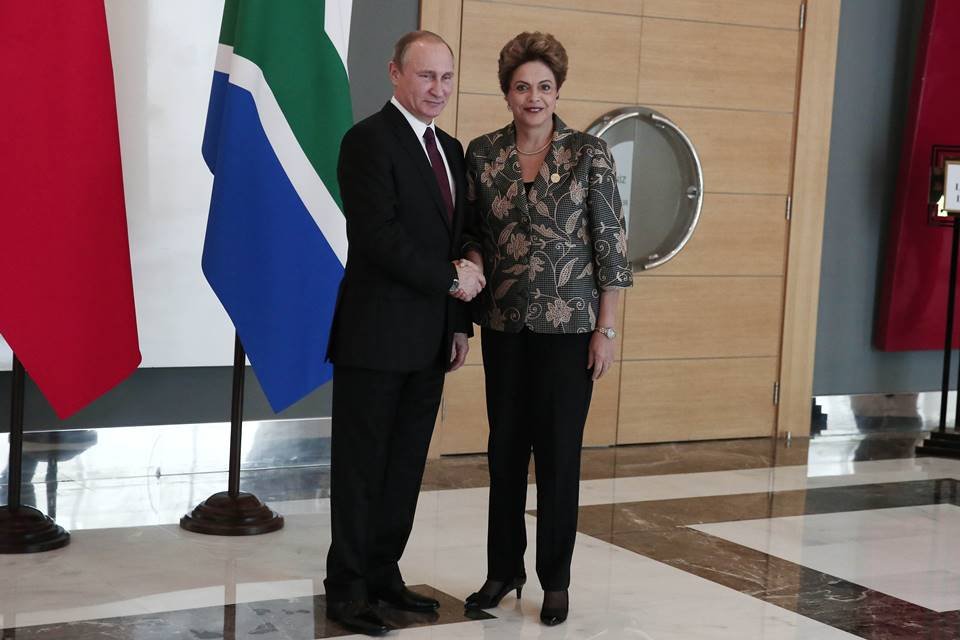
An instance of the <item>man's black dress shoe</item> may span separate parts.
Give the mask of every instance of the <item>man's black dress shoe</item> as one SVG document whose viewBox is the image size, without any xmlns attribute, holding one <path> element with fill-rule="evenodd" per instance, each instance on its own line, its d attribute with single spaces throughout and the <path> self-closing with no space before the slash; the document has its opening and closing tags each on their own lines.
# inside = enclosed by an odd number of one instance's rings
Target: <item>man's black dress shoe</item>
<svg viewBox="0 0 960 640">
<path fill-rule="evenodd" d="M 327 602 L 326 607 L 326 617 L 350 631 L 371 636 L 379 636 L 388 632 L 389 628 L 376 611 L 365 601 Z"/>
<path fill-rule="evenodd" d="M 382 589 L 371 592 L 371 599 L 380 601 L 394 608 L 407 611 L 422 612 L 435 610 L 440 607 L 438 600 L 417 593 L 401 585 L 402 586 Z"/>
<path fill-rule="evenodd" d="M 518 600 L 521 596 L 522 588 L 526 580 L 525 576 L 509 581 L 499 581 L 487 580 L 478 592 L 470 594 L 465 601 L 464 605 L 466 610 L 477 609 L 487 609 L 497 607 L 505 595 L 515 589 Z"/>
</svg>

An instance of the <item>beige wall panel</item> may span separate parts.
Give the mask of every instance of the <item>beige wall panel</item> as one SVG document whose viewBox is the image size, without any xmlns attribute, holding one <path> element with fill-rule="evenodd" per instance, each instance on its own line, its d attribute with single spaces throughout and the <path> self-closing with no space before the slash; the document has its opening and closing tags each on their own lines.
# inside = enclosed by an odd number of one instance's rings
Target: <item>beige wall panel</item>
<svg viewBox="0 0 960 640">
<path fill-rule="evenodd" d="M 633 102 L 636 96 L 636 83 L 639 60 L 641 21 L 639 17 L 521 6 L 467 0 L 464 4 L 463 29 L 461 44 L 460 92 L 501 95 L 497 77 L 497 62 L 499 51 L 507 41 L 523 30 L 538 30 L 553 33 L 564 45 L 570 58 L 570 71 L 561 92 L 564 97 L 604 101 Z"/>
<path fill-rule="evenodd" d="M 618 362 L 623 356 L 623 330 L 625 325 L 626 303 L 628 294 L 631 289 L 621 289 L 618 304 L 618 308 L 616 318 L 617 343 L 615 346 L 615 358 Z"/>
<path fill-rule="evenodd" d="M 604 446 L 616 444 L 619 403 L 620 373 L 621 367 L 620 363 L 615 363 L 611 368 L 594 386 L 590 409 L 584 435 L 584 446 Z"/>
<path fill-rule="evenodd" d="M 483 361 L 480 328 L 475 325 L 474 328 L 475 332 L 474 337 L 469 340 L 469 349 L 465 365 L 481 365 Z"/>
<path fill-rule="evenodd" d="M 772 435 L 776 407 L 772 404 L 777 358 L 731 359 L 626 362 L 622 364 L 618 444 L 762 436 Z"/>
<path fill-rule="evenodd" d="M 786 78 L 778 78 L 771 95 L 749 91 L 731 96 L 727 85 L 713 86 L 714 78 L 697 75 L 703 65 L 678 69 L 690 75 L 685 86 L 669 87 L 671 76 L 652 87 L 661 101 L 641 97 L 640 102 L 666 114 L 683 127 L 696 145 L 705 169 L 706 205 L 702 226 L 678 259 L 641 279 L 626 301 L 630 319 L 621 324 L 625 362 L 621 365 L 617 415 L 620 443 L 768 435 L 777 416 L 771 401 L 773 379 L 781 375 L 780 432 L 791 430 L 796 435 L 809 428 L 809 392 L 812 370 L 822 211 L 840 0 L 808 0 L 802 83 L 796 124 L 792 104 L 780 113 L 765 103 L 745 111 L 728 109 L 731 100 L 772 100 L 770 104 L 784 105 Z M 464 5 L 456 121 L 458 137 L 465 143 L 475 136 L 501 127 L 510 120 L 496 81 L 496 55 L 504 41 L 523 29 L 552 30 L 571 51 L 571 75 L 562 91 L 557 113 L 570 125 L 581 130 L 605 111 L 637 102 L 641 37 L 648 38 L 647 27 L 668 18 L 689 23 L 665 25 L 675 35 L 744 32 L 717 28 L 715 24 L 766 27 L 790 46 L 768 55 L 796 57 L 797 0 L 643 0 L 644 33 L 637 18 L 562 10 L 585 8 L 616 13 L 626 9 L 611 6 L 629 0 L 602 0 L 600 5 L 568 0 L 478 1 L 422 0 L 424 14 L 448 11 L 442 4 Z M 443 429 L 445 454 L 484 449 L 487 429 L 481 365 L 472 365 L 448 377 Z M 778 363 L 783 277 L 683 277 L 679 276 L 777 276 L 783 273 L 784 197 L 793 190 L 795 215 L 790 236 L 782 369 Z M 680 331 L 671 322 L 651 323 L 641 318 L 657 305 L 689 323 Z M 760 346 L 764 357 L 711 357 L 712 350 L 733 346 L 736 352 Z M 609 431 L 601 410 L 593 409 L 586 441 Z M 731 291 L 724 288 L 733 280 L 757 283 L 759 288 Z M 792 180 L 794 124 L 798 125 L 797 176 Z M 732 74 L 757 73 L 750 59 L 732 69 Z M 682 353 L 688 341 L 699 354 L 662 356 L 648 350 Z M 686 52 L 697 43 L 678 39 L 669 46 Z M 480 363 L 480 339 L 474 339 L 470 362 Z M 705 97 L 703 104 L 689 102 L 692 89 Z M 739 55 L 741 42 L 722 43 Z M 634 89 L 610 96 L 609 87 Z M 762 249 L 752 245 L 760 238 L 766 240 Z"/>
<path fill-rule="evenodd" d="M 442 454 L 442 448 L 441 444 L 442 438 L 442 402 L 436 418 L 434 429 L 428 451 L 427 457 L 432 459 L 440 457 Z"/>
<path fill-rule="evenodd" d="M 707 193 L 699 222 L 690 241 L 676 257 L 662 266 L 645 273 L 643 277 L 711 275 L 747 275 L 780 276 L 784 274 L 788 224 L 785 217 L 786 198 L 781 196 L 732 195 Z"/>
<path fill-rule="evenodd" d="M 703 165 L 705 191 L 727 193 L 788 194 L 792 156 L 793 116 L 789 114 L 732 111 L 653 106 L 679 125 L 693 141 Z"/>
<path fill-rule="evenodd" d="M 592 11 L 596 12 L 615 13 L 633 15 L 637 16 L 642 15 L 642 8 L 644 0 L 591 0 L 587 2 L 583 0 L 481 0 L 488 2 L 505 4 L 517 6 L 532 6 L 565 9 L 583 9 L 588 8 Z"/>
<path fill-rule="evenodd" d="M 595 121 L 608 112 L 624 107 L 634 106 L 635 103 L 615 103 L 561 98 L 557 105 L 556 112 L 566 125 L 576 130 L 585 131 Z"/>
<path fill-rule="evenodd" d="M 797 65 L 798 34 L 781 30 L 644 18 L 641 46 L 638 96 L 640 104 L 665 104 L 793 112 Z"/>
<path fill-rule="evenodd" d="M 682 19 L 698 21 L 769 27 L 798 30 L 799 24 L 800 0 L 645 0 L 643 10 L 645 16 Z"/>
<path fill-rule="evenodd" d="M 465 149 L 470 141 L 482 135 L 496 130 L 508 124 L 512 119 L 501 96 L 461 93 L 459 100 L 458 121 L 457 126 L 458 136 Z"/>
<path fill-rule="evenodd" d="M 485 452 L 487 447 L 488 426 L 485 399 L 485 387 L 482 366 L 465 366 L 455 372 L 447 375 L 444 385 L 444 394 L 441 433 L 439 449 L 442 455 Z"/>
<path fill-rule="evenodd" d="M 810 400 L 812 393 L 825 204 L 840 10 L 840 0 L 809 0 L 797 128 L 796 170 L 793 183 L 794 213 L 790 232 L 784 317 L 781 380 L 781 400 L 778 429 L 780 434 L 808 435 L 810 427 Z"/>
<path fill-rule="evenodd" d="M 782 301 L 782 277 L 688 277 L 654 278 L 638 278 L 627 297 L 623 336 L 623 359 L 712 358 L 758 356 L 775 356 L 779 354 Z"/>
</svg>

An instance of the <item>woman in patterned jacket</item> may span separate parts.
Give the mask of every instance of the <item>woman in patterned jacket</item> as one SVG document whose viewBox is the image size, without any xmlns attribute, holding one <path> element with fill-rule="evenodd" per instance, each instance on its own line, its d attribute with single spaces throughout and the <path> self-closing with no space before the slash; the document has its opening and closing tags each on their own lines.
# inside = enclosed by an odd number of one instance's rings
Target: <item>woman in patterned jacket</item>
<svg viewBox="0 0 960 640">
<path fill-rule="evenodd" d="M 537 574 L 545 593 L 540 619 L 549 626 L 567 619 L 570 570 L 577 524 L 580 454 L 593 383 L 608 371 L 615 356 L 615 323 L 620 289 L 632 285 L 632 270 L 627 258 L 626 233 L 611 152 L 602 139 L 568 128 L 554 113 L 569 61 L 562 45 L 550 34 L 521 33 L 505 45 L 499 55 L 499 81 L 514 121 L 501 129 L 472 140 L 466 152 L 468 177 L 464 256 L 482 267 L 489 284 L 473 304 L 481 328 L 489 427 L 488 460 L 490 476 L 487 579 L 480 590 L 467 598 L 467 608 L 492 608 L 512 589 L 519 595 L 526 578 L 523 559 L 526 543 L 524 513 L 530 452 L 534 454 L 537 489 Z"/>
</svg>

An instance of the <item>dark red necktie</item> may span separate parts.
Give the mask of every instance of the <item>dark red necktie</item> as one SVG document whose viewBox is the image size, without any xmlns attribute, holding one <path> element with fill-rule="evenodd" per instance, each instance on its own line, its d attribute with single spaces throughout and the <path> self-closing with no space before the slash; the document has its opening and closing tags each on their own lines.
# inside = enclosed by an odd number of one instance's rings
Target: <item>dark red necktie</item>
<svg viewBox="0 0 960 640">
<path fill-rule="evenodd" d="M 433 171 L 443 200 L 446 205 L 448 218 L 452 221 L 454 206 L 449 182 L 444 162 L 436 143 L 436 138 L 432 128 L 427 128 L 423 136 L 426 148 Z"/>
</svg>

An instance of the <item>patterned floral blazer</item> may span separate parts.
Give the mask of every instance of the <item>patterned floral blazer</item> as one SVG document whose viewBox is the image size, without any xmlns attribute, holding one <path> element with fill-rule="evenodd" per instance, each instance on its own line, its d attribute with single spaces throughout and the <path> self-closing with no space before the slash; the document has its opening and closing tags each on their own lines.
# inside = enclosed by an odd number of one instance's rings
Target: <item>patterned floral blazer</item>
<svg viewBox="0 0 960 640">
<path fill-rule="evenodd" d="M 599 290 L 632 286 L 632 269 L 627 257 L 627 240 L 612 156 L 604 140 L 569 128 L 554 116 L 554 134 L 550 149 L 528 195 L 522 180 L 513 124 L 471 141 L 466 152 L 467 175 L 466 212 L 463 252 L 477 248 L 483 255 L 487 286 L 474 303 L 474 319 L 483 327 L 516 334 L 525 327 L 537 333 L 577 333 L 593 331 L 599 311 Z"/>
</svg>

